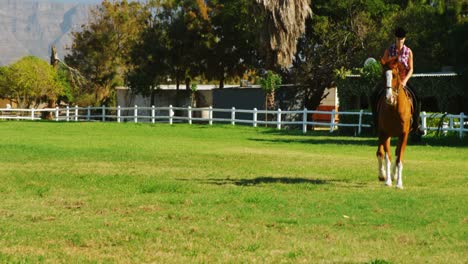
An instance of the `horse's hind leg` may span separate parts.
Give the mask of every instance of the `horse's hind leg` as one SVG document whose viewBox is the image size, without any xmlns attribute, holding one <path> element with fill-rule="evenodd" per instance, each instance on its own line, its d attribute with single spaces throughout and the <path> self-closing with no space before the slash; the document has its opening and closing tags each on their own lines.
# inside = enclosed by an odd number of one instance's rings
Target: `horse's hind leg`
<svg viewBox="0 0 468 264">
<path fill-rule="evenodd" d="M 385 181 L 386 179 L 386 174 L 384 164 L 384 152 L 383 145 L 381 144 L 379 144 L 377 152 L 378 168 L 378 177 L 379 181 Z"/>
</svg>

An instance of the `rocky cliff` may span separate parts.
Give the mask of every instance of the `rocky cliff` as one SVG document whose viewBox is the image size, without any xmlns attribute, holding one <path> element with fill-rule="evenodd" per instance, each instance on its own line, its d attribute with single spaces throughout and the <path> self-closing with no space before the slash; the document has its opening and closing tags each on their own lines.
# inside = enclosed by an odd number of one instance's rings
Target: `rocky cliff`
<svg viewBox="0 0 468 264">
<path fill-rule="evenodd" d="M 57 48 L 59 57 L 63 58 L 66 51 L 66 47 L 71 45 L 72 38 L 71 31 L 75 31 L 80 29 L 81 25 L 87 22 L 90 8 L 93 4 L 80 4 L 63 1 L 53 0 L 0 0 L 0 66 L 12 63 L 24 56 L 33 55 L 44 59 L 48 61 L 50 56 L 50 47 L 54 44 Z"/>
</svg>

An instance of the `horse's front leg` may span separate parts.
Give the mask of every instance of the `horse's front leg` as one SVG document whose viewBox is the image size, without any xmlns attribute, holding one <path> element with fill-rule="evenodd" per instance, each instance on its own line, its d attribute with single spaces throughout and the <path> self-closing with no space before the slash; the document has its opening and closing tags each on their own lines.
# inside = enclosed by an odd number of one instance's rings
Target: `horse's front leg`
<svg viewBox="0 0 468 264">
<path fill-rule="evenodd" d="M 384 181 L 387 179 L 387 175 L 391 175 L 387 173 L 387 169 L 386 169 L 388 157 L 387 156 L 384 149 L 384 145 L 387 141 L 387 137 L 383 136 L 379 136 L 379 143 L 377 153 L 376 152 L 378 163 L 378 178 L 380 181 Z"/>
<path fill-rule="evenodd" d="M 390 186 L 392 186 L 391 171 L 391 164 L 390 145 L 390 137 L 387 137 L 387 138 L 384 143 L 385 156 L 386 168 L 386 176 L 387 174 L 385 185 Z"/>
<path fill-rule="evenodd" d="M 398 176 L 397 169 L 398 162 L 397 162 L 399 159 L 400 148 L 401 146 L 400 141 L 397 145 L 395 152 L 395 163 L 392 164 L 392 172 L 391 170 L 392 175 L 392 179 L 395 181 L 397 181 Z"/>
<path fill-rule="evenodd" d="M 399 137 L 398 148 L 397 147 L 396 160 L 396 182 L 397 180 L 396 188 L 401 189 L 403 189 L 402 175 L 403 167 L 403 158 L 407 143 L 409 133 L 405 133 Z"/>
</svg>

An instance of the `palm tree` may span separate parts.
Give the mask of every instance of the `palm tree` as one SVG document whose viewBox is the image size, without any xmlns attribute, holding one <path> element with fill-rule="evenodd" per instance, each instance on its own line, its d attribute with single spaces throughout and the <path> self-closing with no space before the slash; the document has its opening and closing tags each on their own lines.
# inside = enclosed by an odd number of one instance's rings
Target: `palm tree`
<svg viewBox="0 0 468 264">
<path fill-rule="evenodd" d="M 256 0 L 261 7 L 262 11 L 266 13 L 265 26 L 267 30 L 263 31 L 268 35 L 265 36 L 268 40 L 269 47 L 267 50 L 266 68 L 273 69 L 278 65 L 282 68 L 287 68 L 292 64 L 292 60 L 296 52 L 298 38 L 305 32 L 305 23 L 307 18 L 312 15 L 312 11 L 310 7 L 310 0 Z M 266 108 L 270 107 L 274 107 L 275 97 L 275 91 L 273 90 L 266 94 Z"/>
<path fill-rule="evenodd" d="M 269 35 L 265 36 L 269 39 L 270 53 L 270 62 L 267 61 L 267 67 L 272 67 L 276 64 L 283 68 L 289 67 L 292 63 L 293 56 L 295 55 L 297 42 L 299 38 L 305 31 L 305 21 L 312 13 L 310 6 L 310 0 L 255 0 L 267 14 L 265 23 L 267 28 L 266 33 Z"/>
</svg>

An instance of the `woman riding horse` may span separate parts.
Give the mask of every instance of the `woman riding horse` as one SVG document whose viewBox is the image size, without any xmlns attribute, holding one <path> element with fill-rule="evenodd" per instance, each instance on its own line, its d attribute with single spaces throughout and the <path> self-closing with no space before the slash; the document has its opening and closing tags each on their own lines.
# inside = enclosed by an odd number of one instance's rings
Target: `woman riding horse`
<svg viewBox="0 0 468 264">
<path fill-rule="evenodd" d="M 412 103 L 408 92 L 403 86 L 401 81 L 398 67 L 396 63 L 390 63 L 386 65 L 391 69 L 386 71 L 387 85 L 385 92 L 385 96 L 381 97 L 377 104 L 378 120 L 378 130 L 379 144 L 377 152 L 379 171 L 379 179 L 386 182 L 387 187 L 392 185 L 392 180 L 391 173 L 393 177 L 397 182 L 396 187 L 402 189 L 403 187 L 402 177 L 403 163 L 403 158 L 410 130 L 411 118 L 413 111 Z M 393 169 L 391 170 L 390 137 L 398 137 L 399 139 L 395 154 L 396 160 Z"/>
<path fill-rule="evenodd" d="M 414 109 L 412 117 L 412 130 L 419 140 L 424 133 L 420 127 L 420 107 L 419 98 L 413 88 L 408 83 L 413 74 L 413 54 L 410 48 L 405 45 L 406 35 L 405 29 L 398 27 L 395 31 L 395 43 L 385 50 L 384 55 L 381 60 L 382 65 L 395 64 L 398 69 L 402 85 L 407 88 L 410 93 Z M 379 86 L 374 92 L 372 96 L 373 106 L 374 122 L 377 126 L 378 121 L 376 111 L 376 105 L 378 98 L 382 91 Z"/>
</svg>

